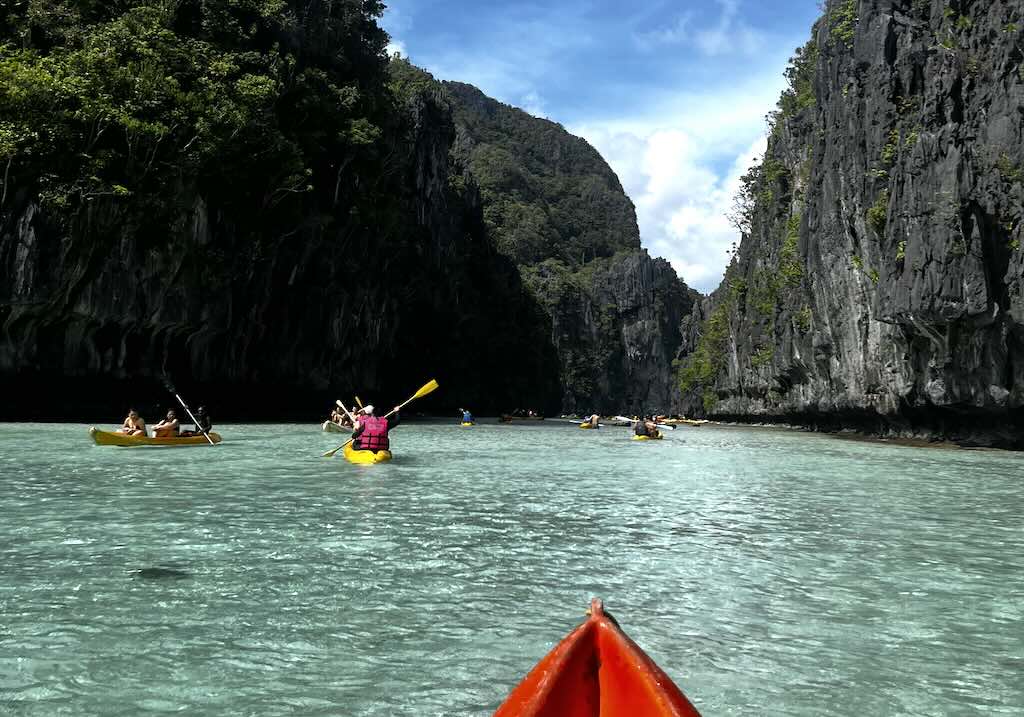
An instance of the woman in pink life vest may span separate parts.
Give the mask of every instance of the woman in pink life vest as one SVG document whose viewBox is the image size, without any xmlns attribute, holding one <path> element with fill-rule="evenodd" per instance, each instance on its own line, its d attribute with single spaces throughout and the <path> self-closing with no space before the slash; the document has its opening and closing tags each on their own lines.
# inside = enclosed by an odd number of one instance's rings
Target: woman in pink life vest
<svg viewBox="0 0 1024 717">
<path fill-rule="evenodd" d="M 376 452 L 389 449 L 388 431 L 400 424 L 399 408 L 397 406 L 389 419 L 384 417 L 379 418 L 374 416 L 374 406 L 368 405 L 362 408 L 355 424 L 355 428 L 352 434 L 353 440 L 353 449 L 358 450 L 366 450 Z"/>
</svg>

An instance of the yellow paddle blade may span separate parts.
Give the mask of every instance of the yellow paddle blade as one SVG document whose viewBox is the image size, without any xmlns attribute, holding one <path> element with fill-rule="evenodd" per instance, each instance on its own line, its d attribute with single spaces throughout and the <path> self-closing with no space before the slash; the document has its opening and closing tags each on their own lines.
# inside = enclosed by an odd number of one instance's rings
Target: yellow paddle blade
<svg viewBox="0 0 1024 717">
<path fill-rule="evenodd" d="M 356 395 L 355 400 L 359 407 L 363 409 L 364 405 L 360 398 Z"/>
<path fill-rule="evenodd" d="M 415 394 L 413 398 L 416 399 L 420 398 L 429 394 L 436 390 L 440 386 L 436 380 L 432 380 L 425 385 Z"/>
</svg>

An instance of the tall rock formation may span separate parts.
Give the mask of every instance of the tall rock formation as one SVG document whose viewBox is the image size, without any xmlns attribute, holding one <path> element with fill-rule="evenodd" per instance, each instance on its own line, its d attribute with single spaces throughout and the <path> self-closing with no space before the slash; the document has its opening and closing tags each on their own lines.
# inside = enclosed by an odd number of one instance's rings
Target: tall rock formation
<svg viewBox="0 0 1024 717">
<path fill-rule="evenodd" d="M 84 8 L 51 0 L 68 12 L 37 14 L 11 9 L 20 42 L 0 49 L 0 149 L 5 160 L 0 216 L 0 417 L 118 415 L 130 402 L 149 410 L 168 399 L 159 382 L 165 372 L 224 417 L 306 417 L 327 409 L 335 396 L 358 392 L 379 402 L 398 400 L 435 375 L 444 386 L 435 406 L 465 403 L 486 411 L 521 403 L 558 408 L 557 363 L 545 314 L 524 288 L 515 265 L 495 250 L 486 234 L 478 192 L 462 183 L 450 151 L 456 133 L 447 100 L 432 87 L 405 83 L 389 74 L 382 33 L 361 3 L 134 3 Z"/>
<path fill-rule="evenodd" d="M 612 170 L 594 148 L 557 124 L 490 99 L 473 86 L 455 82 L 443 83 L 454 104 L 457 135 L 454 151 L 480 186 L 486 224 L 499 249 L 517 263 L 527 285 L 550 316 L 553 340 L 558 350 L 563 409 L 570 412 L 667 411 L 677 397 L 671 365 L 680 343 L 679 322 L 690 310 L 696 295 L 681 282 L 666 260 L 650 258 L 641 247 L 635 209 Z"/>
<path fill-rule="evenodd" d="M 1024 6 L 1003 0 L 985 3 L 950 0 L 830 0 L 809 44 L 798 53 L 788 71 L 790 86 L 779 102 L 764 163 L 747 174 L 737 213 L 744 237 L 720 288 L 685 320 L 680 376 L 687 411 L 748 420 L 779 420 L 829 427 L 849 426 L 887 434 L 945 436 L 962 440 L 1020 446 L 1024 427 L 1024 58 Z"/>
</svg>

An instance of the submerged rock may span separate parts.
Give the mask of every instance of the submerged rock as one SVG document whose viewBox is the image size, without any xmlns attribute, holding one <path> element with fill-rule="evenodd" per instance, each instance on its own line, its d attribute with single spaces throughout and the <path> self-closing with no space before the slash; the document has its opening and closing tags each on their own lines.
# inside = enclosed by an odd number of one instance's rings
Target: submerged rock
<svg viewBox="0 0 1024 717">
<path fill-rule="evenodd" d="M 184 570 L 170 567 L 150 567 L 132 571 L 132 576 L 138 578 L 148 580 L 179 580 L 192 578 L 192 574 Z"/>
</svg>

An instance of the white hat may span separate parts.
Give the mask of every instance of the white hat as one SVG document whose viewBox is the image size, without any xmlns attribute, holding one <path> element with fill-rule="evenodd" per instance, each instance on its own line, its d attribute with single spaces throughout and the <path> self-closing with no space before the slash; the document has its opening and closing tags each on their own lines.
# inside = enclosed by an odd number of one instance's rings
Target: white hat
<svg viewBox="0 0 1024 717">
<path fill-rule="evenodd" d="M 367 415 L 373 415 L 374 410 L 374 406 L 371 404 L 367 404 L 367 405 L 363 407 L 362 411 Z"/>
</svg>

